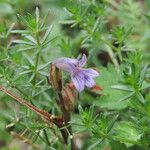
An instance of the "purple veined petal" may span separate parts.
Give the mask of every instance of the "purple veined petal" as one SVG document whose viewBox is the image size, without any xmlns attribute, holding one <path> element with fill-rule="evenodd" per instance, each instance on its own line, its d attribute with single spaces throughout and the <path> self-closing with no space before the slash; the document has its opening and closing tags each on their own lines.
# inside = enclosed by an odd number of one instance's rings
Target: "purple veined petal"
<svg viewBox="0 0 150 150">
<path fill-rule="evenodd" d="M 75 65 L 79 64 L 78 63 L 78 59 L 76 59 L 61 57 L 63 58 L 59 58 L 54 61 L 54 63 L 67 63 Z"/>
<path fill-rule="evenodd" d="M 99 75 L 99 74 L 96 70 L 92 69 L 82 69 L 83 73 L 87 76 L 91 77 L 92 78 L 98 77 Z"/>
<path fill-rule="evenodd" d="M 83 76 L 77 75 L 71 77 L 74 84 L 76 88 L 79 92 L 83 91 L 85 87 L 84 78 L 81 77 Z"/>
<path fill-rule="evenodd" d="M 84 80 L 85 78 L 85 85 L 89 88 L 93 88 L 91 87 L 95 86 L 95 80 L 94 82 L 93 78 L 86 76 L 85 76 Z"/>
<path fill-rule="evenodd" d="M 70 73 L 75 72 L 76 68 L 76 66 L 78 63 L 78 59 L 64 58 L 60 58 L 56 60 L 55 59 L 54 64 L 55 64 L 57 68 L 67 71 Z"/>
<path fill-rule="evenodd" d="M 71 64 L 77 65 L 78 63 L 78 59 L 69 58 L 65 58 L 68 63 L 73 63 Z"/>
<path fill-rule="evenodd" d="M 87 62 L 87 58 L 85 54 L 83 54 L 81 59 L 79 61 L 79 65 L 78 63 L 79 67 L 83 67 L 86 63 Z"/>
</svg>

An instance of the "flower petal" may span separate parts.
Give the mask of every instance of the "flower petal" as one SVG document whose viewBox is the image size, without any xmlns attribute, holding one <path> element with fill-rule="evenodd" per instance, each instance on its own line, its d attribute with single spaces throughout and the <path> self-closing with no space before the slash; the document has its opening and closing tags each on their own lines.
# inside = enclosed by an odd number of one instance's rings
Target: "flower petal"
<svg viewBox="0 0 150 150">
<path fill-rule="evenodd" d="M 83 91 L 85 86 L 84 83 L 84 78 L 81 77 L 83 76 L 77 75 L 75 76 L 73 76 L 71 77 L 74 84 L 76 88 L 79 92 Z"/>
<path fill-rule="evenodd" d="M 79 61 L 79 65 L 78 63 L 79 67 L 83 67 L 86 63 L 87 62 L 87 58 L 85 54 L 83 54 L 81 59 Z"/>
<path fill-rule="evenodd" d="M 64 58 L 61 58 L 57 59 L 55 62 L 54 60 L 54 64 L 55 64 L 57 68 L 67 71 L 70 73 L 74 72 L 76 70 L 76 66 L 78 62 L 78 59 Z"/>
<path fill-rule="evenodd" d="M 82 70 L 86 76 L 88 76 L 92 78 L 94 78 L 98 76 L 99 76 L 99 74 L 96 70 L 92 69 L 82 69 Z"/>
<path fill-rule="evenodd" d="M 95 80 L 94 82 L 93 78 L 86 76 L 85 77 L 85 85 L 90 88 L 94 87 L 95 85 Z"/>
</svg>

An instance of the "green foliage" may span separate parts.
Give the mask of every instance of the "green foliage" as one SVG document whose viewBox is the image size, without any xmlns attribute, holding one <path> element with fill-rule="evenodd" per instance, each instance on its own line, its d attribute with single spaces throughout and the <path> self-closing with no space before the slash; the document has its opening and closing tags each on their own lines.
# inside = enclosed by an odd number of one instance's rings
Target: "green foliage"
<svg viewBox="0 0 150 150">
<path fill-rule="evenodd" d="M 150 4 L 149 0 L 142 1 L 130 0 L 124 0 L 120 1 L 116 0 L 66 0 L 43 1 L 36 2 L 28 0 L 24 1 L 20 0 L 0 0 L 0 85 L 12 90 L 15 93 L 33 105 L 46 111 L 52 115 L 61 115 L 58 99 L 59 94 L 53 89 L 48 81 L 50 65 L 56 58 L 63 57 L 75 58 L 80 56 L 84 53 L 88 56 L 87 67 L 93 67 L 100 72 L 100 76 L 96 78 L 96 87 L 89 89 L 77 94 L 76 106 L 68 126 L 72 126 L 73 136 L 67 131 L 69 136 L 67 145 L 64 145 L 61 133 L 65 127 L 59 128 L 51 123 L 47 124 L 30 109 L 16 103 L 11 98 L 0 91 L 0 149 L 9 150 L 16 150 L 23 149 L 18 142 L 20 139 L 12 136 L 12 131 L 22 138 L 26 138 L 22 141 L 31 141 L 25 146 L 35 149 L 35 145 L 41 149 L 50 150 L 60 150 L 65 149 L 70 150 L 72 146 L 72 138 L 74 138 L 79 149 L 88 150 L 103 150 L 107 149 L 118 150 L 148 150 L 150 147 L 150 83 L 150 66 L 149 62 L 150 58 L 149 46 L 150 32 Z M 70 78 L 64 73 L 65 74 L 64 85 L 70 82 Z M 15 139 L 17 146 L 11 147 Z"/>
<path fill-rule="evenodd" d="M 121 121 L 123 122 L 120 122 L 117 126 L 115 130 L 116 130 L 116 134 L 115 138 L 118 139 L 119 139 L 119 141 L 124 143 L 128 146 L 127 147 L 134 145 L 132 144 L 138 144 L 136 145 L 140 144 L 139 141 L 141 137 L 141 135 L 136 128 L 135 128 L 133 123 L 129 122 Z"/>
<path fill-rule="evenodd" d="M 115 90 L 112 88 L 110 87 L 112 86 L 119 82 L 121 79 L 121 74 L 117 72 L 113 66 L 111 65 L 110 65 L 106 68 L 104 68 L 100 69 L 100 74 L 101 74 L 99 78 L 98 76 L 97 82 L 101 87 L 102 85 L 103 90 L 102 95 L 101 97 L 96 98 L 96 102 L 95 100 L 94 103 L 96 106 L 100 106 L 101 108 L 114 109 L 123 109 L 127 106 L 126 102 L 120 102 L 120 99 L 126 95 L 128 93 L 125 91 L 120 91 L 120 92 Z"/>
</svg>

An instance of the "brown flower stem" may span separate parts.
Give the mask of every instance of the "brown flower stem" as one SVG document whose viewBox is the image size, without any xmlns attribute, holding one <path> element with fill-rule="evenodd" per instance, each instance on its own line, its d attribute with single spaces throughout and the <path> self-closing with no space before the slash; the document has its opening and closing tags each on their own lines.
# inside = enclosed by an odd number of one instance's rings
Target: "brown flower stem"
<svg viewBox="0 0 150 150">
<path fill-rule="evenodd" d="M 59 129 L 60 127 L 61 131 L 60 129 L 64 142 L 65 147 L 68 143 L 68 141 L 70 134 L 72 137 L 72 128 L 70 124 L 71 118 L 71 113 L 70 109 L 73 107 L 70 108 L 70 103 L 67 102 L 65 98 L 69 98 L 71 97 L 72 99 L 72 94 L 70 90 L 68 88 L 69 92 L 64 90 L 62 74 L 60 69 L 55 66 L 55 64 L 51 64 L 50 74 L 49 75 L 48 82 L 52 87 L 55 91 L 58 96 L 58 100 L 57 103 L 61 110 L 63 118 L 63 124 L 60 124 Z M 73 142 L 72 138 L 71 141 L 71 150 L 75 150 Z"/>
<path fill-rule="evenodd" d="M 68 137 L 69 137 L 68 130 L 71 135 L 71 127 L 67 127 L 68 125 L 71 118 L 70 116 L 71 116 L 69 112 L 66 110 L 63 97 L 62 92 L 63 86 L 62 79 L 62 75 L 61 70 L 60 70 L 53 64 L 51 64 L 50 74 L 49 76 L 48 83 L 51 85 L 58 95 L 58 105 L 60 108 L 62 112 L 63 120 L 64 120 L 63 124 L 60 124 L 59 128 L 62 128 L 64 129 L 61 129 L 61 133 L 64 141 L 64 144 L 67 145 Z M 62 127 L 66 127 L 67 128 L 64 128 Z"/>
<path fill-rule="evenodd" d="M 59 94 L 59 98 L 61 103 L 60 104 L 63 115 L 62 117 L 58 116 L 55 116 L 51 115 L 46 111 L 36 107 L 25 100 L 21 98 L 13 92 L 0 85 L 0 91 L 1 91 L 8 95 L 17 101 L 21 104 L 25 106 L 31 110 L 35 112 L 40 116 L 45 119 L 47 123 L 50 123 L 51 122 L 55 124 L 58 128 L 67 127 L 60 130 L 63 138 L 64 140 L 65 146 L 67 143 L 69 134 L 72 134 L 71 127 L 70 125 L 69 127 L 69 122 L 71 118 L 70 116 L 71 116 L 69 112 L 66 111 L 64 104 L 63 99 L 61 94 Z"/>
<path fill-rule="evenodd" d="M 66 129 L 62 129 L 63 131 L 63 135 L 65 143 L 67 144 L 68 139 L 69 135 L 69 133 L 72 134 L 72 130 L 70 125 L 69 127 L 69 123 L 71 119 L 71 114 L 67 111 L 66 111 L 63 98 L 62 97 L 61 93 L 58 94 L 59 98 L 60 106 L 63 116 L 64 120 L 64 125 L 61 127 L 66 126 Z"/>
<path fill-rule="evenodd" d="M 58 127 L 61 123 L 62 125 L 63 120 L 62 117 L 57 116 L 53 116 L 51 115 L 46 111 L 36 107 L 29 103 L 25 100 L 21 98 L 17 95 L 11 91 L 2 86 L 0 86 L 0 91 L 2 91 L 6 94 L 13 98 L 17 101 L 23 105 L 27 107 L 31 110 L 35 112 L 40 116 L 44 118 L 48 123 L 52 122 L 56 124 Z"/>
</svg>

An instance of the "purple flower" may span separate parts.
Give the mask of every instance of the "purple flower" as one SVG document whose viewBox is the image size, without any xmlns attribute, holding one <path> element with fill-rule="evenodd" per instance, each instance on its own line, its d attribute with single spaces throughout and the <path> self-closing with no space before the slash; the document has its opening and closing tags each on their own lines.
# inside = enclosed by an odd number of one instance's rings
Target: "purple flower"
<svg viewBox="0 0 150 150">
<path fill-rule="evenodd" d="M 97 77 L 98 75 L 99 77 L 99 73 L 96 70 L 92 69 L 86 69 L 82 68 L 86 63 L 87 59 L 85 54 L 83 54 L 82 58 L 80 60 L 76 59 L 66 58 L 61 58 L 57 59 L 54 63 L 55 64 L 57 68 L 64 70 L 70 73 L 71 77 L 72 80 L 76 88 L 79 92 L 83 91 L 85 87 L 92 88 L 94 85 L 95 87 L 95 82 L 93 78 Z"/>
</svg>

